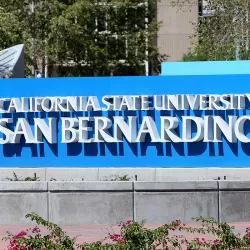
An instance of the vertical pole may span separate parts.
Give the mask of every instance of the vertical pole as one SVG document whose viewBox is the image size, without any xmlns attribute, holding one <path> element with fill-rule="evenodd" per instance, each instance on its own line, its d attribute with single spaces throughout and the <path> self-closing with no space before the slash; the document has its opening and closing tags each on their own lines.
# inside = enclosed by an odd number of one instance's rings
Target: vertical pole
<svg viewBox="0 0 250 250">
<path fill-rule="evenodd" d="M 246 24 L 246 51 L 250 50 L 249 49 L 249 0 L 247 0 L 247 9 Z"/>
<path fill-rule="evenodd" d="M 45 72 L 44 77 L 47 78 L 48 78 L 48 63 L 49 65 L 48 61 L 48 57 L 46 53 L 45 58 Z M 47 49 L 46 52 L 47 54 Z"/>
<path fill-rule="evenodd" d="M 46 28 L 45 31 L 45 50 L 44 48 L 45 53 L 44 58 L 45 56 L 45 62 L 44 73 L 44 77 L 47 78 L 49 77 L 49 64 L 48 49 L 48 41 L 47 37 L 48 33 Z M 46 14 L 46 19 L 48 19 L 48 17 Z"/>
<path fill-rule="evenodd" d="M 239 38 L 236 38 L 236 60 L 240 60 L 240 42 Z M 235 10 L 235 20 L 237 26 L 238 17 L 238 13 L 239 14 L 237 7 Z"/>
<path fill-rule="evenodd" d="M 137 218 L 136 213 L 136 199 L 135 195 L 136 197 L 135 184 L 135 179 L 132 183 L 133 193 L 133 221 L 136 221 Z"/>
<path fill-rule="evenodd" d="M 32 53 L 31 51 L 32 55 L 32 63 L 33 61 L 32 70 L 32 75 L 36 77 L 35 67 L 34 62 L 35 58 L 34 54 L 35 56 L 35 48 L 34 41 L 34 37 L 32 37 L 31 43 L 31 47 Z M 31 6 L 31 12 L 33 16 L 35 12 L 35 4 L 33 0 Z"/>
<path fill-rule="evenodd" d="M 44 76 L 46 78 L 48 78 L 49 70 L 49 62 L 47 49 L 48 43 L 47 39 L 45 37 L 45 61 Z M 46 31 L 45 36 L 47 36 L 47 32 Z"/>
<path fill-rule="evenodd" d="M 145 75 L 148 76 L 149 76 L 149 66 L 148 55 L 149 57 L 148 44 L 149 40 L 148 39 L 148 19 L 149 18 L 145 17 L 145 21 L 146 35 L 146 39 L 145 41 L 146 45 L 145 58 L 146 56 L 145 65 Z M 148 1 L 145 2 L 146 11 L 146 15 L 148 15 Z"/>
<path fill-rule="evenodd" d="M 240 60 L 240 43 L 238 38 L 236 41 L 236 60 Z"/>
<path fill-rule="evenodd" d="M 218 207 L 218 216 L 217 214 L 218 218 L 218 223 L 221 223 L 221 205 L 220 198 L 221 200 L 220 185 L 220 179 L 218 179 L 217 184 L 217 193 Z"/>
</svg>

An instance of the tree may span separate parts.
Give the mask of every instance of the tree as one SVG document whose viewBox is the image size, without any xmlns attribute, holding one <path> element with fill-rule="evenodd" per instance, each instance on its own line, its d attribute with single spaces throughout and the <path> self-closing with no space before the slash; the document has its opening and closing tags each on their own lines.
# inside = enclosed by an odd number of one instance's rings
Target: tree
<svg viewBox="0 0 250 250">
<path fill-rule="evenodd" d="M 199 59 L 206 60 L 226 60 L 245 59 L 249 59 L 250 54 L 249 53 L 249 0 L 213 0 L 211 1 L 199 1 L 203 3 L 203 10 L 195 24 L 194 30 L 195 30 L 193 38 L 192 36 L 193 47 L 188 54 L 184 56 L 184 60 L 191 60 L 191 61 Z M 174 0 L 172 4 L 177 5 L 183 9 L 184 7 L 184 0 Z M 194 4 L 193 0 L 185 0 L 185 7 L 187 3 Z M 211 13 L 208 16 L 202 15 L 203 12 Z"/>
<path fill-rule="evenodd" d="M 138 75 L 145 74 L 145 65 L 148 61 L 150 66 L 156 69 L 159 63 L 157 59 L 159 56 L 158 48 L 152 44 L 155 37 L 156 38 L 159 25 L 156 20 L 156 12 L 155 5 L 157 0 L 121 0 L 33 0 L 8 0 L 0 0 L 0 6 L 13 15 L 17 20 L 25 40 L 26 50 L 30 56 L 31 60 L 29 64 L 36 68 L 40 65 L 44 68 L 49 65 L 51 69 L 57 67 L 59 76 L 79 76 L 108 75 L 112 74 L 116 75 L 133 74 Z"/>
<path fill-rule="evenodd" d="M 10 13 L 5 11 L 5 9 L 0 7 L 0 50 L 2 50 L 8 47 L 21 43 L 22 39 L 22 33 L 21 28 L 18 21 L 13 14 Z"/>
<path fill-rule="evenodd" d="M 33 67 L 33 70 L 38 68 L 38 65 L 43 68 L 44 72 L 45 64 L 45 60 L 48 49 L 47 36 L 52 32 L 51 27 L 51 20 L 55 15 L 60 15 L 66 5 L 60 2 L 64 1 L 50 0 L 7 0 L 0 0 L 0 7 L 3 7 L 7 12 L 12 14 L 16 19 L 21 30 L 22 37 L 22 41 L 25 45 L 25 51 L 27 68 Z M 14 30 L 11 35 L 15 34 Z"/>
<path fill-rule="evenodd" d="M 153 45 L 153 40 L 157 35 L 159 24 L 155 21 L 156 15 L 156 11 L 153 6 L 157 0 L 149 0 L 146 4 L 144 0 L 102 0 L 98 1 L 88 0 L 77 0 L 72 4 L 57 18 L 53 19 L 53 30 L 57 30 L 50 38 L 53 42 L 52 50 L 57 56 L 56 60 L 61 65 L 65 65 L 67 71 L 63 74 L 70 75 L 100 75 L 123 74 L 127 71 L 133 69 L 135 74 L 145 74 L 145 64 L 148 60 L 155 66 L 158 53 L 157 47 Z M 133 74 L 131 71 L 126 74 Z"/>
<path fill-rule="evenodd" d="M 0 6 L 0 51 L 7 48 L 20 44 L 24 43 L 27 45 L 29 42 L 27 34 L 23 29 L 17 17 L 11 12 Z M 26 51 L 25 55 L 25 59 L 27 63 L 26 66 L 26 71 L 29 75 L 30 74 L 29 65 L 31 61 L 29 51 Z"/>
</svg>

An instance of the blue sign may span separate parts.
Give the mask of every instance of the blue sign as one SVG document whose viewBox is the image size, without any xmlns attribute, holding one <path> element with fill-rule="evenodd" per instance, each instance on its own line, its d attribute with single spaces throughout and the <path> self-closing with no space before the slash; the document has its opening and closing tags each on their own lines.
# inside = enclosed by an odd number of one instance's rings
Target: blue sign
<svg viewBox="0 0 250 250">
<path fill-rule="evenodd" d="M 239 60 L 237 61 L 214 61 L 192 62 L 166 62 L 162 63 L 162 75 L 166 76 L 167 75 L 173 75 L 171 76 L 178 75 L 231 75 L 250 74 L 250 61 L 243 60 Z"/>
<path fill-rule="evenodd" d="M 0 106 L 1 118 L 0 127 L 1 135 L 0 156 L 0 167 L 131 167 L 194 167 L 248 167 L 250 158 L 250 147 L 249 140 L 250 124 L 249 111 L 250 75 L 194 75 L 189 76 L 131 77 L 62 78 L 50 79 L 7 79 L 1 81 L 1 91 Z"/>
</svg>

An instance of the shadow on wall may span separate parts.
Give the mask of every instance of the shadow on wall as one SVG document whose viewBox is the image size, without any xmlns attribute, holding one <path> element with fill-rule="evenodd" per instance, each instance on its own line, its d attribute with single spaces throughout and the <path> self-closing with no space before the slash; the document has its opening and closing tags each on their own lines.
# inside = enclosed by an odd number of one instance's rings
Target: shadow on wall
<svg viewBox="0 0 250 250">
<path fill-rule="evenodd" d="M 66 147 L 65 156 L 105 156 L 108 154 L 114 156 L 125 156 L 128 154 L 143 157 L 148 155 L 148 151 L 154 151 L 156 156 L 171 157 L 174 155 L 184 156 L 197 156 L 205 154 L 211 156 L 224 156 L 225 150 L 231 152 L 237 157 L 239 153 L 239 147 L 241 147 L 240 151 L 244 152 L 246 155 L 250 156 L 250 145 L 247 143 L 230 143 L 224 138 L 224 142 L 216 143 L 199 142 L 191 143 L 151 143 L 149 136 L 146 136 L 146 141 L 142 143 L 129 143 L 125 138 L 123 143 L 90 143 L 84 144 L 80 143 L 62 144 L 50 144 L 46 142 L 43 144 L 26 144 L 23 137 L 20 144 L 7 144 L 3 145 L 3 155 L 6 157 L 21 157 L 24 149 L 29 148 L 31 153 L 31 157 L 46 157 L 46 154 L 51 153 L 57 158 L 61 147 Z M 138 123 L 141 124 L 144 115 L 150 116 L 155 120 L 159 129 L 159 125 L 158 123 L 160 116 L 175 116 L 180 120 L 182 116 L 197 116 L 201 117 L 205 115 L 218 115 L 227 120 L 228 115 L 233 115 L 240 116 L 239 111 L 234 111 L 160 111 L 140 111 L 118 112 L 109 112 L 107 116 L 111 118 L 114 116 L 124 116 L 125 118 L 129 116 L 138 116 Z M 106 116 L 101 112 L 79 112 L 75 113 L 47 113 L 7 114 L 1 115 L 5 118 L 12 118 L 14 122 L 8 126 L 12 131 L 18 118 L 27 118 L 31 126 L 34 124 L 33 118 L 41 118 L 45 119 L 51 117 L 57 118 L 58 124 L 57 122 L 58 139 L 60 142 L 60 118 L 63 117 L 98 116 Z M 176 131 L 179 136 L 181 133 L 181 127 L 177 127 Z M 250 126 L 246 126 L 245 132 L 250 134 Z M 195 134 L 195 126 L 192 126 L 193 132 Z M 246 115 L 245 109 L 242 115 Z"/>
</svg>

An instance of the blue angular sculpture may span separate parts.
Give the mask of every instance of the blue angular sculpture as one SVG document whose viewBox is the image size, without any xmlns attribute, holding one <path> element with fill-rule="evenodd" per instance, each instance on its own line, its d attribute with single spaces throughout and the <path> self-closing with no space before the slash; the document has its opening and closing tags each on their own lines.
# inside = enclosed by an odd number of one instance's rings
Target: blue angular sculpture
<svg viewBox="0 0 250 250">
<path fill-rule="evenodd" d="M 0 78 L 3 78 L 11 74 L 12 76 L 10 77 L 15 78 L 23 78 L 25 77 L 24 70 L 24 46 L 25 45 L 22 44 L 0 51 Z"/>
</svg>

